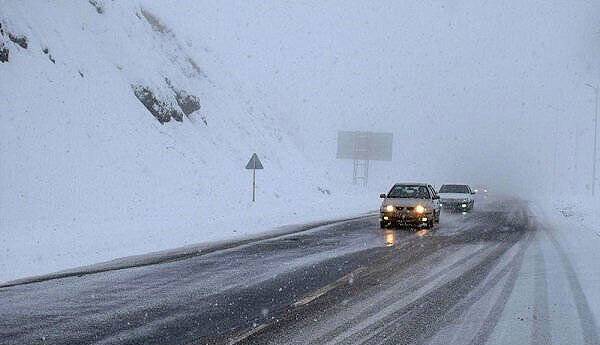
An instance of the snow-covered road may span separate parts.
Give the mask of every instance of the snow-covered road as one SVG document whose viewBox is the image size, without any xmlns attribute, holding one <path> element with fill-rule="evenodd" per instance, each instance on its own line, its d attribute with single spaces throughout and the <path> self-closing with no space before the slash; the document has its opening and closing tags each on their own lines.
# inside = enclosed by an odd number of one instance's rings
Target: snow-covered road
<svg viewBox="0 0 600 345">
<path fill-rule="evenodd" d="M 592 264 L 598 253 L 594 232 L 575 231 L 567 220 L 552 216 L 518 199 L 497 199 L 480 206 L 471 214 L 446 214 L 435 230 L 379 230 L 377 218 L 366 218 L 332 224 L 304 232 L 249 244 L 175 262 L 17 286 L 0 289 L 0 337 L 2 344 L 218 344 L 237 343 L 260 344 L 498 344 L 519 343 L 544 344 L 599 344 L 598 320 L 600 308 L 598 266 Z"/>
</svg>

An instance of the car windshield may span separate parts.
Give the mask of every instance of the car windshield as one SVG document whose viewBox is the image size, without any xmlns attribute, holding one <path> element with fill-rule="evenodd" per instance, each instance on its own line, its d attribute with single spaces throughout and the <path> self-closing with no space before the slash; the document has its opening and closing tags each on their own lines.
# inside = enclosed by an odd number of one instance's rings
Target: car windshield
<svg viewBox="0 0 600 345">
<path fill-rule="evenodd" d="M 426 199 L 430 197 L 428 192 L 427 187 L 419 185 L 395 185 L 388 194 L 388 198 L 415 198 Z"/>
<path fill-rule="evenodd" d="M 470 192 L 467 185 L 443 185 L 440 189 L 439 193 L 468 193 Z"/>
</svg>

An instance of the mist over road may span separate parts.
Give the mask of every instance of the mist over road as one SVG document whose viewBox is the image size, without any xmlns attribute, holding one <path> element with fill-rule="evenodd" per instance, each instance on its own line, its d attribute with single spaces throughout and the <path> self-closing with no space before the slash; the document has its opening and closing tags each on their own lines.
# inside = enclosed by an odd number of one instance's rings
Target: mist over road
<svg viewBox="0 0 600 345">
<path fill-rule="evenodd" d="M 441 224 L 431 231 L 381 230 L 376 217 L 348 221 L 170 263 L 49 281 L 0 289 L 0 344 L 398 344 L 498 344 L 514 342 L 544 344 L 571 336 L 583 344 L 598 344 L 598 327 L 566 256 L 561 255 L 560 243 L 531 214 L 526 203 L 517 199 L 495 199 L 480 205 L 470 214 L 443 214 Z M 562 315 L 571 330 L 557 331 L 549 320 L 551 315 Z M 561 270 L 548 277 L 545 261 L 554 261 Z M 563 284 L 569 293 L 557 294 L 556 284 Z M 553 303 L 560 299 L 577 307 Z"/>
</svg>

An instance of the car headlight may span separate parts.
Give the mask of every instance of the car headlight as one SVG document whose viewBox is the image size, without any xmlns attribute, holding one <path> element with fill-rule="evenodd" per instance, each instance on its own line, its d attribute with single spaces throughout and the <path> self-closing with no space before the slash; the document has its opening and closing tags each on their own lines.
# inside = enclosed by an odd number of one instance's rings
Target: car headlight
<svg viewBox="0 0 600 345">
<path fill-rule="evenodd" d="M 387 212 L 393 212 L 395 209 L 396 208 L 392 205 L 389 205 L 385 206 L 384 210 Z"/>
<path fill-rule="evenodd" d="M 421 214 L 425 212 L 426 210 L 426 208 L 421 205 L 417 205 L 415 208 L 415 212 L 419 214 Z"/>
</svg>

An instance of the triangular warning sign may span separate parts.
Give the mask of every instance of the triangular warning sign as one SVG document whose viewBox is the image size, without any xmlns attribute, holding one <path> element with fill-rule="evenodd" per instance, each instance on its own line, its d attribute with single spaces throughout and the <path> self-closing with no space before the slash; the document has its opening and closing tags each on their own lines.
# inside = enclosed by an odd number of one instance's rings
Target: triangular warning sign
<svg viewBox="0 0 600 345">
<path fill-rule="evenodd" d="M 263 169 L 263 166 L 256 153 L 253 153 L 252 157 L 251 158 L 247 164 L 245 168 L 248 169 Z"/>
</svg>

